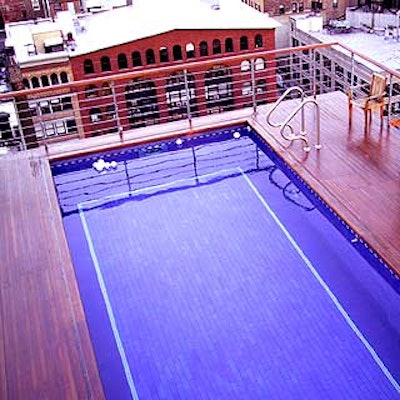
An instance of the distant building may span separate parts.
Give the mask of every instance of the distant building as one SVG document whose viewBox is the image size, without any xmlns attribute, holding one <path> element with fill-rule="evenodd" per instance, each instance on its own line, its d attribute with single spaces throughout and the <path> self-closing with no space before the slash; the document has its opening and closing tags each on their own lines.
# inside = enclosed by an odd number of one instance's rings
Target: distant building
<svg viewBox="0 0 400 400">
<path fill-rule="evenodd" d="M 346 12 L 346 19 L 341 21 L 333 22 L 329 25 L 324 25 L 321 16 L 291 16 L 290 40 L 293 47 L 318 43 L 338 42 L 346 45 L 364 55 L 394 70 L 400 71 L 400 31 L 399 16 L 389 11 L 376 14 L 369 9 L 357 9 L 349 8 Z M 317 93 L 325 93 L 334 90 L 346 91 L 350 86 L 359 85 L 368 85 L 372 72 L 381 72 L 377 67 L 357 57 L 352 58 L 349 52 L 333 49 L 316 51 L 313 58 L 309 52 L 302 52 L 292 58 L 290 71 L 286 71 L 285 77 L 293 84 L 298 84 L 310 91 L 315 76 L 317 87 Z M 391 113 L 400 113 L 400 83 L 393 79 L 388 90 L 391 94 Z M 373 28 L 370 21 L 374 21 Z"/>
<path fill-rule="evenodd" d="M 244 3 L 262 13 L 267 13 L 271 16 L 275 16 L 289 14 L 297 14 L 314 12 L 323 14 L 325 20 L 334 19 L 341 17 L 345 14 L 346 8 L 353 5 L 355 6 L 359 3 L 354 0 L 240 0 Z"/>
<path fill-rule="evenodd" d="M 42 121 L 35 126 L 38 139 L 56 137 L 75 132 L 79 135 L 95 135 L 183 118 L 189 110 L 194 117 L 199 109 L 211 113 L 242 107 L 243 103 L 235 105 L 235 98 L 239 97 L 251 103 L 253 89 L 241 86 L 240 73 L 250 74 L 250 61 L 245 65 L 237 65 L 231 62 L 218 62 L 218 56 L 241 54 L 275 49 L 274 32 L 279 23 L 244 6 L 239 1 L 237 10 L 227 7 L 221 1 L 220 7 L 197 1 L 173 0 L 166 4 L 160 0 L 158 12 L 154 15 L 154 4 L 141 0 L 130 6 L 75 15 L 68 12 L 60 12 L 54 20 L 45 19 L 23 24 L 6 24 L 8 46 L 14 49 L 16 63 L 20 66 L 24 87 L 29 88 L 58 86 L 45 98 L 35 99 L 30 95 L 29 104 L 34 119 L 40 116 Z M 194 77 L 201 68 L 194 66 L 189 72 L 177 69 L 175 73 L 167 76 L 161 71 L 153 72 L 147 79 L 120 80 L 116 82 L 90 83 L 77 94 L 61 88 L 63 83 L 85 79 L 104 78 L 113 74 L 179 64 L 199 60 L 214 60 L 204 77 L 205 91 L 197 89 Z M 267 87 L 275 82 L 274 72 L 267 72 L 266 61 L 262 57 L 255 59 L 255 78 L 257 93 L 261 94 L 264 102 L 273 95 L 267 93 Z M 122 118 L 116 121 L 116 106 Z M 190 98 L 186 98 L 186 88 L 189 88 Z"/>
<path fill-rule="evenodd" d="M 51 18 L 55 17 L 55 16 L 58 11 L 69 10 L 73 10 L 78 13 L 81 9 L 81 0 L 0 0 L 0 12 L 2 19 L 5 23 L 10 22 L 24 21 L 33 19 L 50 17 Z"/>
</svg>

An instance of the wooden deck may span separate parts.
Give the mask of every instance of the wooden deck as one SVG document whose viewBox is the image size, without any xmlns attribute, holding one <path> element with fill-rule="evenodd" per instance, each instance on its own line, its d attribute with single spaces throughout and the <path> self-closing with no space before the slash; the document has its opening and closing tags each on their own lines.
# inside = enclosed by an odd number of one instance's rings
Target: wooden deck
<svg viewBox="0 0 400 400">
<path fill-rule="evenodd" d="M 289 144 L 277 135 L 276 129 L 268 127 L 265 121 L 265 114 L 269 106 L 262 106 L 254 116 L 251 109 L 196 119 L 190 128 L 186 121 L 145 128 L 124 134 L 124 140 L 109 136 L 51 145 L 47 156 L 42 149 L 0 157 L 0 228 L 1 273 L 0 311 L 1 326 L 0 335 L 0 399 L 37 399 L 41 398 L 78 399 L 87 398 L 100 399 L 104 396 L 63 228 L 49 166 L 48 159 L 56 159 L 112 146 L 124 146 L 131 143 L 179 134 L 190 135 L 194 131 L 246 121 L 265 137 L 268 142 L 320 195 L 392 268 L 400 274 L 400 131 L 394 128 L 380 127 L 375 120 L 370 134 L 364 135 L 363 114 L 355 109 L 352 129 L 348 130 L 346 97 L 341 92 L 320 96 L 322 149 L 305 154 L 300 143 Z M 276 120 L 282 119 L 293 106 L 290 100 L 277 111 Z M 310 107 L 307 111 L 308 120 L 313 111 Z"/>
</svg>

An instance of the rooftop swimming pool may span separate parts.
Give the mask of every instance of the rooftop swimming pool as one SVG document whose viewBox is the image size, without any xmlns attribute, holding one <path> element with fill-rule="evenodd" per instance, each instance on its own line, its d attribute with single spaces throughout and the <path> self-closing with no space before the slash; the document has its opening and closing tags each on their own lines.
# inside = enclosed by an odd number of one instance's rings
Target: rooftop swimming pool
<svg viewBox="0 0 400 400">
<path fill-rule="evenodd" d="M 196 135 L 52 163 L 52 170 L 76 276 L 106 396 L 110 399 L 252 399 L 400 399 L 400 293 L 398 280 L 371 249 L 288 167 L 266 145 L 249 126 L 241 125 Z"/>
</svg>

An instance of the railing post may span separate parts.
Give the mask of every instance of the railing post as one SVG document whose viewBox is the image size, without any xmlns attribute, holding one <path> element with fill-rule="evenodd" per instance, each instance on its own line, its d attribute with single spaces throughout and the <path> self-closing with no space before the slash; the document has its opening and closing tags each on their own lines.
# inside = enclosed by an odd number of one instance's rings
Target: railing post
<svg viewBox="0 0 400 400">
<path fill-rule="evenodd" d="M 353 52 L 351 52 L 351 72 L 350 83 L 350 87 L 354 86 L 354 82 L 355 66 L 355 56 Z"/>
<path fill-rule="evenodd" d="M 387 127 L 391 126 L 390 125 L 391 116 L 392 110 L 392 102 L 393 84 L 393 77 L 392 73 L 390 73 L 389 78 L 389 85 L 388 104 L 388 108 L 387 123 Z"/>
<path fill-rule="evenodd" d="M 313 88 L 312 90 L 313 94 L 312 94 L 314 99 L 316 99 L 317 92 L 316 73 L 316 60 L 315 49 L 312 49 L 311 52 L 311 59 L 312 77 L 312 82 Z"/>
<path fill-rule="evenodd" d="M 255 61 L 253 58 L 251 61 L 251 78 L 252 98 L 253 112 L 256 113 L 257 111 L 256 92 L 255 72 Z"/>
<path fill-rule="evenodd" d="M 111 88 L 113 103 L 115 110 L 116 116 L 116 120 L 118 131 L 121 143 L 123 140 L 123 128 L 120 119 L 118 105 L 115 88 L 115 82 L 113 81 L 111 81 Z"/>
<path fill-rule="evenodd" d="M 16 118 L 17 119 L 19 135 L 21 139 L 22 149 L 20 150 L 27 150 L 27 148 L 24 134 L 21 122 L 20 116 L 18 110 L 16 101 L 16 97 L 14 97 L 13 100 L 13 109 L 15 110 Z"/>
<path fill-rule="evenodd" d="M 187 69 L 184 69 L 184 84 L 186 96 L 186 107 L 187 117 L 189 124 L 190 129 L 192 129 L 192 124 L 191 107 L 190 105 L 191 95 L 189 86 Z"/>
</svg>

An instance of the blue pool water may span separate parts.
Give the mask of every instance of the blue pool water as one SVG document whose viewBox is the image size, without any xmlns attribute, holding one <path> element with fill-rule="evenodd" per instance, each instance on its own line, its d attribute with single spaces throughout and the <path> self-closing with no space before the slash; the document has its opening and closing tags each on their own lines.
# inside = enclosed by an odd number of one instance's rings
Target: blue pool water
<svg viewBox="0 0 400 400">
<path fill-rule="evenodd" d="M 367 247 L 337 218 L 324 216 L 319 210 L 326 208 L 314 194 L 300 191 L 301 182 L 273 155 L 247 127 L 239 126 L 180 142 L 162 143 L 55 164 L 52 168 L 77 279 L 105 392 L 108 398 L 163 399 L 400 399 L 400 297 L 397 292 L 397 281 Z M 101 158 L 107 162 L 115 161 L 117 166 L 97 173 L 92 164 Z M 240 138 L 233 137 L 239 131 Z"/>
</svg>

